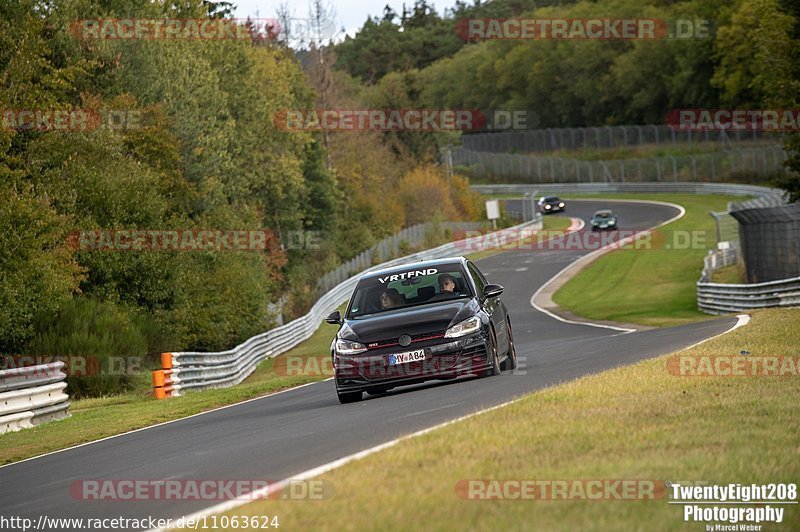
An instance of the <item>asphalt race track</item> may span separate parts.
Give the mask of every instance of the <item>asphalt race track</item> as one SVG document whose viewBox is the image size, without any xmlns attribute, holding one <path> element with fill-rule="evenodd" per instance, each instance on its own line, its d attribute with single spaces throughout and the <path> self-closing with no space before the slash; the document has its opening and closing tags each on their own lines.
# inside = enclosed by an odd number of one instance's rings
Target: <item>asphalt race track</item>
<svg viewBox="0 0 800 532">
<path fill-rule="evenodd" d="M 614 330 L 561 322 L 533 309 L 529 299 L 542 284 L 588 250 L 568 250 L 503 252 L 478 263 L 490 281 L 507 287 L 502 297 L 509 308 L 522 371 L 484 379 L 469 378 L 401 389 L 351 405 L 339 405 L 332 381 L 321 382 L 225 409 L 0 468 L 0 514 L 38 519 L 41 514 L 49 517 L 140 518 L 177 518 L 213 505 L 215 501 L 82 501 L 70 497 L 69 484 L 82 479 L 211 479 L 215 480 L 246 479 L 280 480 L 356 452 L 551 385 L 680 349 L 729 329 L 737 320 L 731 317 L 685 326 L 624 334 Z M 564 214 L 550 215 L 578 217 L 587 221 L 595 210 L 610 206 L 616 211 L 623 229 L 647 229 L 678 214 L 674 208 L 649 204 L 570 201 Z"/>
</svg>

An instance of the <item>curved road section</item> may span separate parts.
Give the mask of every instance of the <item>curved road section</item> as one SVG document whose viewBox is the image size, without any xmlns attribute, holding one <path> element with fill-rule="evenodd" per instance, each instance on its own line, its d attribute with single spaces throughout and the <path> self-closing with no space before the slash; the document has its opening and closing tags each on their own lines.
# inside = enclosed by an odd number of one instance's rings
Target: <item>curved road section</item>
<svg viewBox="0 0 800 532">
<path fill-rule="evenodd" d="M 503 298 L 510 311 L 521 364 L 519 370 L 484 379 L 467 378 L 400 389 L 350 405 L 339 405 L 332 380 L 320 382 L 215 411 L 5 466 L 0 469 L 0 515 L 30 518 L 35 524 L 41 515 L 51 518 L 178 518 L 215 505 L 220 501 L 135 500 L 131 501 L 84 500 L 70 493 L 71 484 L 85 480 L 280 480 L 395 439 L 562 382 L 681 349 L 730 329 L 737 321 L 731 317 L 671 328 L 648 330 L 626 334 L 613 330 L 559 321 L 534 309 L 529 301 L 537 289 L 573 261 L 592 250 L 573 245 L 550 249 L 505 251 L 479 262 L 490 281 L 506 286 Z M 651 204 L 614 203 L 623 229 L 645 230 L 677 215 L 676 208 Z M 599 201 L 571 201 L 563 215 L 588 220 L 594 211 L 610 205 Z"/>
</svg>

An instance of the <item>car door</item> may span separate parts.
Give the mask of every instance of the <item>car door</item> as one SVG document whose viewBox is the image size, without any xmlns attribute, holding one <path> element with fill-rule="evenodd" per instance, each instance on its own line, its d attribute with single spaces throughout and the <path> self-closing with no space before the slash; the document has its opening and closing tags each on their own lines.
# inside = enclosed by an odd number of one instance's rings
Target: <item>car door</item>
<svg viewBox="0 0 800 532">
<path fill-rule="evenodd" d="M 468 262 L 467 266 L 476 288 L 483 308 L 489 316 L 497 337 L 497 346 L 498 352 L 501 356 L 509 350 L 509 339 L 506 315 L 504 306 L 501 301 L 502 295 L 484 300 L 482 295 L 485 286 L 489 284 L 483 275 L 472 262 Z"/>
</svg>

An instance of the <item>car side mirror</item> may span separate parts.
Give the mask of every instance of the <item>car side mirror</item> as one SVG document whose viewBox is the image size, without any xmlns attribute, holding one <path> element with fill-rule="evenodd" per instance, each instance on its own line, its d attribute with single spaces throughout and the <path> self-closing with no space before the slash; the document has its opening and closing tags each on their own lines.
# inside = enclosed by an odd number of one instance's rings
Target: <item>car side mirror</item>
<svg viewBox="0 0 800 532">
<path fill-rule="evenodd" d="M 484 298 L 490 298 L 498 296 L 502 294 L 504 290 L 503 286 L 495 284 L 487 284 L 484 288 L 483 294 Z"/>
<path fill-rule="evenodd" d="M 325 321 L 330 324 L 336 324 L 341 325 L 343 322 L 341 316 L 340 310 L 336 310 L 330 314 L 325 318 Z"/>
</svg>

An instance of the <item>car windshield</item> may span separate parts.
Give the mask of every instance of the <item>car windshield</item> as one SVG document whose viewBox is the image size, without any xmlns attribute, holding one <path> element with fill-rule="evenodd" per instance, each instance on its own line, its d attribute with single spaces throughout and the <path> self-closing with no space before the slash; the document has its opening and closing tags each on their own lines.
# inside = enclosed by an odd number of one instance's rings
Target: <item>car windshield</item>
<svg viewBox="0 0 800 532">
<path fill-rule="evenodd" d="M 363 279 L 359 283 L 356 289 L 347 315 L 347 319 L 355 319 L 365 316 L 410 307 L 472 296 L 470 287 L 460 265 L 439 265 L 432 267 L 414 267 Z"/>
<path fill-rule="evenodd" d="M 545 196 L 544 201 L 550 203 L 559 201 L 559 198 L 557 197 L 546 197 Z"/>
<path fill-rule="evenodd" d="M 613 214 L 609 211 L 600 211 L 595 214 L 596 219 L 597 218 L 611 218 Z"/>
</svg>

